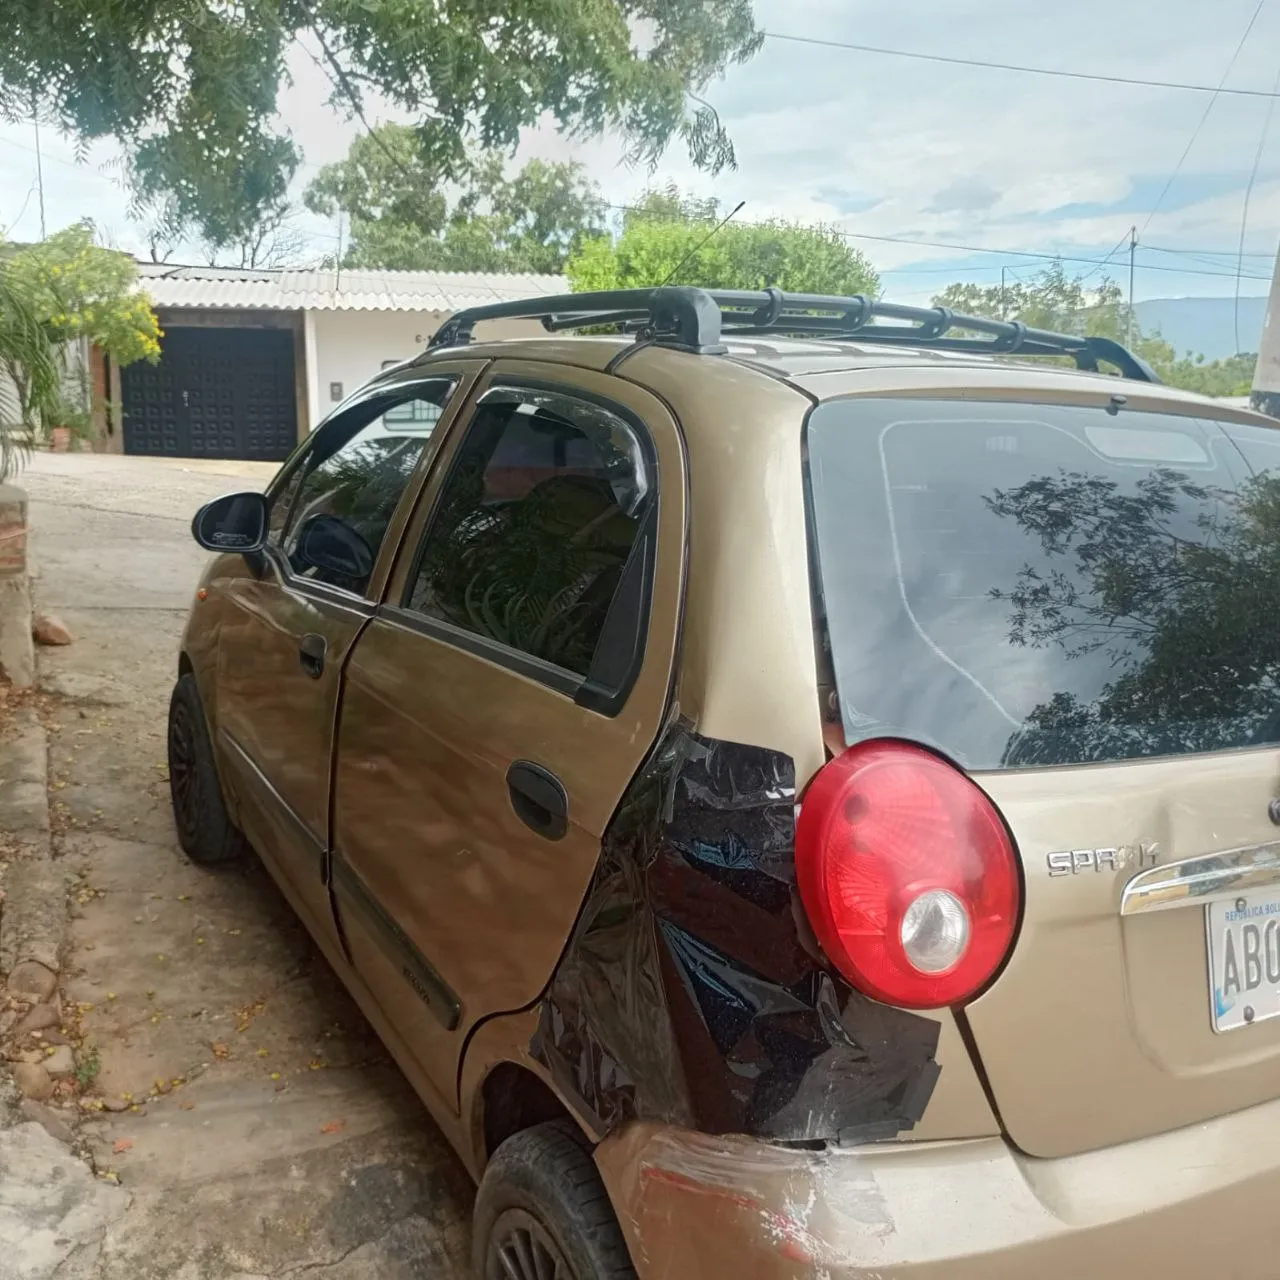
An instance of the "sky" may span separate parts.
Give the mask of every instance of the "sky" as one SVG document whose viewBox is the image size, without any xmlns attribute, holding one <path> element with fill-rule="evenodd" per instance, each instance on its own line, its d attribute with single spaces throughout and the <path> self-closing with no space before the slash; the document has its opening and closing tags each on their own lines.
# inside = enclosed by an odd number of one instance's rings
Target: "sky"
<svg viewBox="0 0 1280 1280">
<path fill-rule="evenodd" d="M 1280 237 L 1280 109 L 1267 121 L 1274 99 L 1078 80 L 901 58 L 776 38 L 706 91 L 736 143 L 738 168 L 713 178 L 694 171 L 676 144 L 653 173 L 625 165 L 620 138 L 569 141 L 549 122 L 526 132 L 513 164 L 535 156 L 582 161 L 612 204 L 624 205 L 652 183 L 673 179 L 685 190 L 718 196 L 726 210 L 744 199 L 743 221 L 777 217 L 830 224 L 845 232 L 880 272 L 885 296 L 921 303 L 954 280 L 990 285 L 1031 276 L 1045 264 L 1029 254 L 1063 255 L 1070 270 L 1128 285 L 1129 227 L 1138 227 L 1134 298 L 1233 294 L 1249 173 L 1257 166 L 1245 225 L 1241 294 L 1266 294 Z M 1259 0 L 1076 0 L 1054 8 L 1000 0 L 755 0 L 758 23 L 775 34 L 1111 76 L 1215 86 L 1272 93 L 1280 89 L 1280 0 L 1267 0 L 1235 64 L 1231 60 Z M 115 145 L 96 143 L 78 163 L 73 140 L 44 132 L 45 223 L 49 231 L 90 216 L 108 243 L 145 254 L 145 229 L 130 219 Z M 361 126 L 327 105 L 329 82 L 302 46 L 289 57 L 292 82 L 280 94 L 280 122 L 304 152 L 297 193 L 322 165 L 341 158 Z M 0 230 L 13 239 L 40 235 L 33 127 L 3 124 L 0 128 Z M 296 221 L 307 266 L 338 246 L 338 225 L 303 212 Z M 374 119 L 402 117 L 375 102 Z M 174 258 L 200 262 L 197 251 L 183 247 Z"/>
</svg>

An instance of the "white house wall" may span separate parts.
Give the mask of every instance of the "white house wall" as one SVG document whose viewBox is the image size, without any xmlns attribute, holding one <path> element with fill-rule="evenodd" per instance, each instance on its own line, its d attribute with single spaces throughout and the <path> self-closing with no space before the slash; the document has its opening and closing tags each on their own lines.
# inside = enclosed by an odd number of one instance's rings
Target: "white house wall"
<svg viewBox="0 0 1280 1280">
<path fill-rule="evenodd" d="M 432 334 L 445 322 L 448 313 L 377 310 L 308 310 L 305 314 L 305 349 L 308 366 L 307 372 L 309 425 L 312 430 L 344 399 L 377 374 L 387 362 L 398 362 L 424 350 Z M 538 322 L 518 321 L 486 324 L 482 337 L 493 338 L 537 335 L 544 332 Z"/>
<path fill-rule="evenodd" d="M 435 313 L 363 310 L 317 311 L 306 312 L 308 341 L 306 356 L 316 362 L 308 371 L 310 427 L 314 428 L 339 403 L 379 372 L 386 362 L 402 360 L 422 350 L 445 318 Z"/>
</svg>

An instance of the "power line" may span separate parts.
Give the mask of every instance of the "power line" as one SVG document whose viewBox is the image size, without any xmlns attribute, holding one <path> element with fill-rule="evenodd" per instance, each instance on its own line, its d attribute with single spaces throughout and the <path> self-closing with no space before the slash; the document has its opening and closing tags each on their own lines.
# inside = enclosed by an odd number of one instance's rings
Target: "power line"
<svg viewBox="0 0 1280 1280">
<path fill-rule="evenodd" d="M 1137 78 L 1097 73 L 1089 73 L 927 53 L 769 31 L 762 34 L 769 39 L 823 47 L 835 48 L 876 55 L 1077 80 L 1217 94 L 1273 99 L 1280 96 L 1280 92 L 1255 89 L 1229 89 L 1196 83 Z"/>
<path fill-rule="evenodd" d="M 1104 266 L 1110 263 L 1114 256 L 1130 239 L 1130 232 L 1126 232 L 1111 251 L 1091 271 L 1080 277 L 1081 281 L 1087 280 L 1097 273 Z"/>
<path fill-rule="evenodd" d="M 946 242 L 841 231 L 836 231 L 841 237 L 915 246 L 947 249 L 963 252 L 976 252 L 1046 261 L 1058 261 L 1089 265 L 1106 265 L 1106 259 L 1069 255 L 979 246 L 954 242 Z M 1144 269 L 1183 275 L 1216 276 L 1220 278 L 1233 278 L 1232 271 L 1216 272 L 1149 264 L 1143 264 Z M 1268 276 L 1249 275 L 1245 278 L 1262 280 L 1271 278 Z"/>
<path fill-rule="evenodd" d="M 1231 58 L 1198 123 L 1192 133 L 1179 159 L 1142 226 L 1143 235 L 1163 203 L 1206 123 L 1219 97 L 1225 90 L 1225 84 L 1239 57 L 1267 1 L 1259 0 L 1248 23 L 1237 44 Z"/>
<path fill-rule="evenodd" d="M 23 218 L 30 203 L 32 197 L 36 190 L 37 185 L 34 181 L 29 188 L 25 199 L 16 217 L 9 223 L 7 227 L 0 228 L 0 233 L 7 237 L 12 234 L 13 230 Z"/>
<path fill-rule="evenodd" d="M 1243 201 L 1239 236 L 1234 301 L 1234 328 L 1236 353 L 1240 353 L 1240 285 L 1242 276 L 1244 249 L 1251 196 L 1267 143 L 1275 106 L 1274 99 L 1268 104 L 1262 129 Z M 1276 73 L 1275 87 L 1280 91 L 1280 72 Z"/>
<path fill-rule="evenodd" d="M 898 244 L 914 247 L 938 248 L 967 253 L 980 253 L 1048 262 L 1056 261 L 1094 266 L 1106 266 L 1109 259 L 1057 253 L 1030 251 L 906 237 L 854 232 L 828 226 L 827 230 L 841 238 Z M 1235 273 L 1231 270 L 1209 271 L 1147 263 L 1143 263 L 1143 269 L 1181 275 L 1204 276 L 1232 279 Z M 653 211 L 637 206 L 606 202 L 604 207 L 616 211 L 663 218 L 670 216 L 660 211 Z M 1272 276 L 1247 274 L 1244 278 L 1269 281 Z M 770 223 L 740 222 L 740 226 L 768 227 Z M 1130 239 L 1126 232 L 1125 243 Z"/>
<path fill-rule="evenodd" d="M 1213 256 L 1228 257 L 1234 260 L 1237 256 L 1237 249 L 1223 250 L 1207 250 L 1196 248 L 1178 248 L 1156 245 L 1143 241 L 1143 247 L 1148 250 L 1172 255 L 1205 256 L 1206 260 Z M 1269 262 L 1273 261 L 1275 256 L 1272 252 L 1251 251 L 1244 254 L 1245 258 L 1255 258 Z"/>
<path fill-rule="evenodd" d="M 90 176 L 110 183 L 114 186 L 118 186 L 115 180 L 96 169 L 92 168 L 87 165 L 68 160 L 62 157 L 50 154 L 42 149 L 43 160 L 51 161 L 73 170 L 82 175 Z M 37 154 L 35 148 L 26 145 L 10 138 L 0 136 L 0 143 L 14 147 L 34 156 Z"/>
</svg>

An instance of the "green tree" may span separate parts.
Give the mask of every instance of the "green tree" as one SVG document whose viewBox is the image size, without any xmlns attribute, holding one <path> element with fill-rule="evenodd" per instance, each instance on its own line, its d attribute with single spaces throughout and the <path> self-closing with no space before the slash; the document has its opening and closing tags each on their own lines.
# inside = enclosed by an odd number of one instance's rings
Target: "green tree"
<svg viewBox="0 0 1280 1280">
<path fill-rule="evenodd" d="M 1005 286 L 955 283 L 934 298 L 934 303 L 966 314 L 1019 320 L 1028 325 L 1064 333 L 1106 337 L 1127 345 L 1130 319 L 1120 286 L 1107 278 L 1092 288 L 1086 286 L 1086 277 L 1070 277 L 1058 261 L 1027 281 L 1019 280 Z M 1143 334 L 1135 322 L 1133 348 L 1170 385 L 1212 396 L 1247 395 L 1252 384 L 1256 355 L 1240 355 L 1211 363 L 1189 354 L 1181 358 L 1159 334 Z"/>
<path fill-rule="evenodd" d="M 61 387 L 61 369 L 57 351 L 27 289 L 13 274 L 11 257 L 0 244 L 0 482 L 8 477 L 20 460 L 43 416 L 57 412 Z"/>
<path fill-rule="evenodd" d="M 880 281 L 867 259 L 833 229 L 775 221 L 743 224 L 730 221 L 716 230 L 720 212 L 717 200 L 690 200 L 670 186 L 647 195 L 625 215 L 617 237 L 602 236 L 585 242 L 565 268 L 574 291 L 652 286 L 668 282 L 712 288 L 761 289 L 772 285 L 790 291 L 848 295 L 860 293 L 875 296 Z"/>
<path fill-rule="evenodd" d="M 125 366 L 141 359 L 156 360 L 159 355 L 160 328 L 147 296 L 138 289 L 136 264 L 128 255 L 95 245 L 93 225 L 83 221 L 57 232 L 41 242 L 15 250 L 7 261 L 12 280 L 30 297 L 49 339 L 59 346 L 85 337 Z"/>
<path fill-rule="evenodd" d="M 447 5 L 426 0 L 191 0 L 180 4 L 125 0 L 78 0 L 71 5 L 40 0 L 6 0 L 0 55 L 0 114 L 25 119 L 38 101 L 82 140 L 114 135 L 135 157 L 134 173 L 148 200 L 175 191 L 178 208 L 214 242 L 256 201 L 269 203 L 296 152 L 272 127 L 287 54 L 296 41 L 311 50 L 331 80 L 334 103 L 363 120 L 365 95 L 377 95 L 412 116 L 433 169 L 447 173 L 461 164 L 468 140 L 484 148 L 513 149 L 522 131 L 548 117 L 574 137 L 619 131 L 633 160 L 652 164 L 674 138 L 683 141 L 697 166 L 713 171 L 734 163 L 733 146 L 715 112 L 697 95 L 731 64 L 749 59 L 762 43 L 749 0 L 519 0 L 458 0 Z M 234 201 L 206 209 L 195 196 L 197 189 L 227 191 Z"/>
<path fill-rule="evenodd" d="M 1162 376 L 1172 385 L 1210 396 L 1223 397 L 1248 396 L 1252 388 L 1257 360 L 1257 353 L 1242 353 L 1219 360 L 1207 361 L 1202 355 L 1194 356 L 1189 354 L 1160 369 Z"/>
<path fill-rule="evenodd" d="M 158 360 L 161 331 L 147 296 L 138 290 L 136 265 L 129 256 L 95 245 L 91 223 L 71 225 L 37 244 L 0 249 L 5 291 L 1 304 L 7 341 L 0 341 L 0 369 L 11 387 L 0 467 L 11 466 L 15 443 L 29 442 L 37 429 L 87 418 L 89 390 L 83 370 L 68 360 L 69 345 L 86 338 L 124 365 L 143 359 Z"/>
<path fill-rule="evenodd" d="M 509 179 L 500 152 L 469 153 L 453 182 L 424 151 L 420 133 L 404 125 L 386 124 L 354 141 L 345 160 L 322 169 L 305 194 L 305 204 L 314 211 L 330 216 L 341 210 L 350 216 L 351 243 L 343 264 L 353 267 L 558 273 L 570 252 L 603 227 L 604 202 L 579 164 L 531 161 Z"/>
</svg>

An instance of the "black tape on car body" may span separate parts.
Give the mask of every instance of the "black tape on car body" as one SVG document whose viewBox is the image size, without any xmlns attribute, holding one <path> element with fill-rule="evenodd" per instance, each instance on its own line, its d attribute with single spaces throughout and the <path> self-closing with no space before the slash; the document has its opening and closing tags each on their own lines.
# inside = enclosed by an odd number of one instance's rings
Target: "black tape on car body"
<svg viewBox="0 0 1280 1280">
<path fill-rule="evenodd" d="M 741 1133 L 783 1141 L 860 1142 L 892 1137 L 919 1121 L 940 1073 L 935 1058 L 940 1025 L 931 1019 L 875 1003 L 828 969 L 807 941 L 794 876 L 795 780 L 792 759 L 772 750 L 703 738 L 681 723 L 672 725 L 628 790 L 606 834 L 596 874 L 572 939 L 543 1004 L 531 1052 L 604 1132 L 631 1118 L 690 1125 L 709 1133 Z"/>
</svg>

